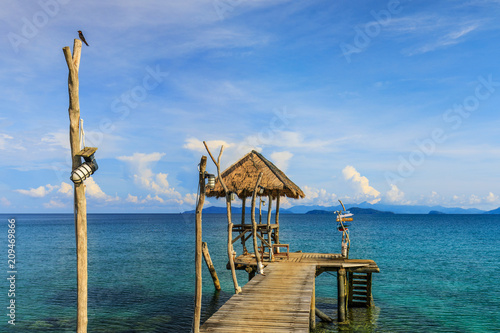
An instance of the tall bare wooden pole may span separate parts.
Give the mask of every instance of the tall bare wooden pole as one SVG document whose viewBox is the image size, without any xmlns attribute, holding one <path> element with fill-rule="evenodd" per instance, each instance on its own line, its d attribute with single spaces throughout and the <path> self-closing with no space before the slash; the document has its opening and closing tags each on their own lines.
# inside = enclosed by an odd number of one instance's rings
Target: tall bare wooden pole
<svg viewBox="0 0 500 333">
<path fill-rule="evenodd" d="M 221 149 L 217 161 L 215 160 L 208 147 L 204 140 L 203 143 L 212 160 L 217 168 L 218 175 L 218 179 L 222 186 L 224 190 L 226 201 L 227 214 L 228 226 L 228 236 L 227 249 L 229 262 L 235 291 L 238 295 L 241 291 L 241 287 L 239 287 L 235 270 L 235 267 L 233 253 L 234 252 L 232 244 L 232 233 L 233 227 L 231 211 L 231 201 L 230 194 L 227 187 L 222 178 L 220 170 L 220 160 L 225 146 L 221 146 Z"/>
<path fill-rule="evenodd" d="M 207 156 L 202 156 L 200 163 L 199 182 L 199 197 L 196 208 L 196 218 L 195 237 L 196 241 L 195 254 L 195 269 L 196 273 L 195 284 L 195 310 L 193 322 L 193 332 L 198 333 L 200 324 L 201 312 L 202 290 L 202 211 L 205 199 L 205 173 L 207 160 Z"/>
<path fill-rule="evenodd" d="M 75 227 L 77 254 L 77 333 L 86 333 L 88 322 L 87 309 L 88 289 L 87 284 L 88 280 L 87 263 L 87 217 L 85 191 L 85 186 L 83 182 L 74 184 L 74 205 Z M 81 53 L 82 42 L 78 39 L 74 40 L 73 54 L 72 55 L 69 47 L 64 47 L 63 51 L 69 71 L 68 81 L 69 103 L 70 135 L 70 141 L 72 161 L 72 171 L 81 165 L 81 157 L 76 155 L 81 149 L 79 135 L 80 112 L 79 99 L 79 82 L 78 75 Z"/>
</svg>

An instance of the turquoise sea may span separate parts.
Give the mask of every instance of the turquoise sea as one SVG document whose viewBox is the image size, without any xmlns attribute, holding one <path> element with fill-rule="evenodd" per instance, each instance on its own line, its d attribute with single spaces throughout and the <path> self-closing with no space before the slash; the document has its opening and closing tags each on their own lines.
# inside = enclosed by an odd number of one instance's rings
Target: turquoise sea
<svg viewBox="0 0 500 333">
<path fill-rule="evenodd" d="M 373 292 L 376 307 L 369 309 L 356 309 L 349 312 L 351 323 L 348 327 L 338 327 L 334 324 L 318 325 L 318 332 L 352 331 L 357 332 L 500 332 L 500 264 L 500 215 L 400 215 L 380 216 L 356 215 L 352 226 L 350 258 L 374 259 L 382 271 L 374 275 Z M 89 288 L 89 332 L 189 332 L 193 315 L 194 281 L 194 215 L 156 214 L 89 214 L 88 221 Z M 1 214 L 0 220 L 0 267 L 5 277 L 0 285 L 2 316 L 0 332 L 74 332 L 76 313 L 76 263 L 73 215 Z M 341 232 L 336 231 L 333 215 L 282 215 L 280 237 L 283 243 L 289 243 L 291 251 L 339 253 Z M 232 295 L 232 284 L 229 271 L 225 269 L 227 259 L 226 252 L 227 223 L 225 215 L 207 214 L 203 216 L 203 238 L 206 242 L 222 283 L 223 292 L 215 294 L 210 276 L 204 265 L 202 322 Z M 16 237 L 15 326 L 8 324 L 9 289 L 8 272 L 8 219 L 16 219 Z M 336 275 L 323 273 L 316 281 L 317 308 L 336 318 Z M 240 286 L 248 280 L 246 272 L 238 272 Z M 234 222 L 239 221 L 240 215 L 234 214 Z M 237 245 L 236 251 L 241 254 L 241 248 Z"/>
</svg>

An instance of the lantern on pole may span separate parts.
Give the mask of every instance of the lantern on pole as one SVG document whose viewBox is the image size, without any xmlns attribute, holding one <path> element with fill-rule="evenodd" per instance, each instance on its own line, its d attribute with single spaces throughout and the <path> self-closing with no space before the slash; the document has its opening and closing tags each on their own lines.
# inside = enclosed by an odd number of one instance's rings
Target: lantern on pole
<svg viewBox="0 0 500 333">
<path fill-rule="evenodd" d="M 70 179 L 76 184 L 80 183 L 92 175 L 98 168 L 98 166 L 94 155 L 97 150 L 97 147 L 86 147 L 76 154 L 76 156 L 84 157 L 85 162 L 78 167 L 72 171 Z"/>
</svg>

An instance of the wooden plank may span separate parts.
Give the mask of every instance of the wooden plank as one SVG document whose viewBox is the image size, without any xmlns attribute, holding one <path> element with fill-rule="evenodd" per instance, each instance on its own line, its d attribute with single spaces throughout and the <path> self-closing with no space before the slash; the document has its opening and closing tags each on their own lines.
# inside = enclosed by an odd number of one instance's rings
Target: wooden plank
<svg viewBox="0 0 500 333">
<path fill-rule="evenodd" d="M 244 286 L 241 293 L 232 297 L 211 317 L 201 327 L 200 332 L 309 332 L 311 305 L 313 294 L 315 274 L 315 265 L 294 264 L 285 262 L 269 263 L 264 271 L 265 275 L 257 275 Z"/>
<path fill-rule="evenodd" d="M 98 148 L 96 147 L 85 147 L 77 153 L 76 152 L 75 156 L 87 157 L 87 158 L 89 157 L 96 152 Z"/>
</svg>

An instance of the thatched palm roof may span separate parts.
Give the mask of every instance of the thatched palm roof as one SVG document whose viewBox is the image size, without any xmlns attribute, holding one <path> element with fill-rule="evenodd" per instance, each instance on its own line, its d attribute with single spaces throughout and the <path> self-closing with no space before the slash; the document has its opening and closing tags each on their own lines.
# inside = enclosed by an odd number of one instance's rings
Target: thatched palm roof
<svg viewBox="0 0 500 333">
<path fill-rule="evenodd" d="M 255 150 L 253 150 L 238 161 L 222 172 L 222 177 L 229 191 L 236 193 L 239 198 L 248 197 L 252 196 L 253 192 L 259 173 L 263 171 L 263 176 L 259 185 L 265 190 L 260 196 L 266 196 L 271 195 L 274 199 L 278 196 L 285 196 L 296 199 L 305 197 L 303 191 L 295 184 L 280 170 L 276 166 Z M 207 196 L 220 198 L 225 196 L 224 190 L 217 178 L 215 189 L 207 191 Z"/>
</svg>

